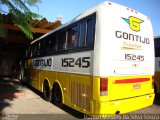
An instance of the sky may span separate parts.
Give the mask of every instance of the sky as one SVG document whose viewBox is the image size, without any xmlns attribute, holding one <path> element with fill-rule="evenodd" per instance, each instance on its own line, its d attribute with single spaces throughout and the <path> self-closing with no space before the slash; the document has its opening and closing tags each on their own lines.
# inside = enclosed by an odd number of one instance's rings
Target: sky
<svg viewBox="0 0 160 120">
<path fill-rule="evenodd" d="M 41 3 L 37 3 L 38 8 L 36 7 L 30 7 L 31 11 L 39 14 L 46 18 L 49 22 L 54 22 L 58 16 L 62 16 L 62 24 L 64 24 L 67 22 L 68 22 L 78 15 L 95 6 L 107 0 L 41 0 Z M 144 14 L 149 17 L 152 23 L 153 30 L 154 36 L 159 36 L 160 34 L 160 0 L 108 0 L 111 2 L 117 3 L 128 7 L 133 9 L 139 12 Z"/>
</svg>

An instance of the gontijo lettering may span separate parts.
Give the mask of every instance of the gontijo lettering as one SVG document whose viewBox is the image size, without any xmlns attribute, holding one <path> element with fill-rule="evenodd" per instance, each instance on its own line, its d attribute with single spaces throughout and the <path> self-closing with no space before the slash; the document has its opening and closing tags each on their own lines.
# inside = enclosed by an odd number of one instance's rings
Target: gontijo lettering
<svg viewBox="0 0 160 120">
<path fill-rule="evenodd" d="M 137 35 L 135 35 L 130 33 L 119 31 L 115 31 L 115 35 L 118 39 L 119 38 L 123 39 L 137 42 L 146 44 L 150 44 L 150 39 L 148 38 Z"/>
<path fill-rule="evenodd" d="M 33 60 L 33 66 L 36 66 L 47 67 L 47 66 L 50 67 L 52 66 L 52 59 L 50 58 L 48 59 L 39 59 Z"/>
<path fill-rule="evenodd" d="M 128 18 L 121 18 L 126 22 L 127 22 L 132 30 L 137 32 L 140 31 L 140 23 L 144 22 L 144 21 L 138 18 L 131 16 L 127 19 Z"/>
</svg>

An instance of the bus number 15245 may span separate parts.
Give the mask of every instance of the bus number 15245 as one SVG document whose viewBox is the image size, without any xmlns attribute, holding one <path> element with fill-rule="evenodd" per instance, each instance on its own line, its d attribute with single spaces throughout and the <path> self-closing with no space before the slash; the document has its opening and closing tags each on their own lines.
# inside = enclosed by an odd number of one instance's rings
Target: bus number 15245
<svg viewBox="0 0 160 120">
<path fill-rule="evenodd" d="M 136 61 L 136 60 L 140 61 L 144 61 L 144 56 L 142 55 L 129 54 L 125 54 L 125 59 L 127 60 L 131 60 Z"/>
<path fill-rule="evenodd" d="M 60 59 L 62 60 L 62 67 L 75 67 L 76 66 L 84 68 L 88 68 L 90 65 L 90 57 L 79 57 L 78 59 L 72 58 L 64 58 Z"/>
</svg>

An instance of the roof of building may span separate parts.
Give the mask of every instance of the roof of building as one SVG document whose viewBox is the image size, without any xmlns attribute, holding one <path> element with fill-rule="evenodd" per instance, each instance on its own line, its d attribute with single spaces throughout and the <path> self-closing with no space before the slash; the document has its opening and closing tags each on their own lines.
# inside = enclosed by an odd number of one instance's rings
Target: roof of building
<svg viewBox="0 0 160 120">
<path fill-rule="evenodd" d="M 8 31 L 7 41 L 9 42 L 16 43 L 24 43 L 28 42 L 27 43 L 31 41 L 32 40 L 30 40 L 24 35 L 19 27 L 12 23 L 12 18 L 10 14 L 4 15 L 5 14 L 1 15 L 3 14 L 0 15 L 3 16 L 3 23 L 2 23 Z M 42 18 L 41 20 L 36 19 L 31 21 L 30 24 L 33 28 L 33 38 L 35 39 L 41 36 L 46 33 L 47 33 L 56 28 L 60 26 L 61 26 L 61 21 L 57 20 L 53 22 L 48 22 L 46 18 Z"/>
</svg>

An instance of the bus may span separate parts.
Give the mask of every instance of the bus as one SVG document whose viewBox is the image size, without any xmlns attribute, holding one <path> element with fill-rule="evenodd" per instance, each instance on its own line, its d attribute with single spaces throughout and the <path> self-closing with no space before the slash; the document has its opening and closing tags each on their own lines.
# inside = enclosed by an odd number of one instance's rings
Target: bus
<svg viewBox="0 0 160 120">
<path fill-rule="evenodd" d="M 154 37 L 155 51 L 155 70 L 154 81 L 155 85 L 154 83 L 155 93 L 157 93 L 158 96 L 157 97 L 160 95 L 160 77 L 159 79 L 160 75 L 160 36 L 156 36 Z"/>
<path fill-rule="evenodd" d="M 86 11 L 67 23 L 57 28 L 35 40 L 31 42 L 26 54 L 25 70 L 28 70 L 28 75 L 24 81 L 43 93 L 45 100 L 54 102 L 56 105 L 60 106 L 65 105 L 70 107 L 85 114 L 93 115 L 116 114 L 123 114 L 150 106 L 153 104 L 154 96 L 153 80 L 152 80 L 154 73 L 154 44 L 152 26 L 149 17 L 146 16 L 130 8 L 107 1 Z"/>
</svg>

